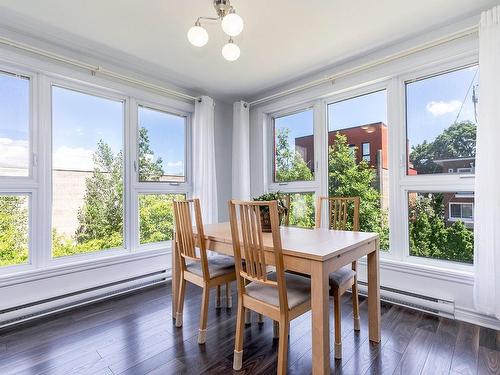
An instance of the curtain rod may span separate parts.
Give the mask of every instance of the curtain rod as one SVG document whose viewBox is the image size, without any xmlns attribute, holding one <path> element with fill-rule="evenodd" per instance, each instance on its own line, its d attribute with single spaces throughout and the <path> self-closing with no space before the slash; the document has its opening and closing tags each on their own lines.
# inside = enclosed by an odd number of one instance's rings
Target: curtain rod
<svg viewBox="0 0 500 375">
<path fill-rule="evenodd" d="M 141 86 L 157 92 L 184 99 L 191 100 L 197 100 L 199 98 L 186 94 L 151 83 L 123 75 L 106 69 L 101 66 L 97 66 L 93 65 L 73 59 L 48 51 L 19 42 L 0 36 L 0 43 L 6 45 L 28 52 L 76 67 L 88 70 L 94 75 L 98 73 L 102 75 L 117 79 L 129 83 Z"/>
<path fill-rule="evenodd" d="M 249 102 L 249 106 L 253 106 L 289 95 L 330 82 L 340 78 L 364 71 L 371 68 L 406 57 L 413 54 L 471 35 L 478 33 L 478 26 L 476 25 L 434 40 L 416 46 L 397 53 L 392 54 L 378 60 L 351 68 L 332 75 L 309 82 L 280 92 Z"/>
</svg>

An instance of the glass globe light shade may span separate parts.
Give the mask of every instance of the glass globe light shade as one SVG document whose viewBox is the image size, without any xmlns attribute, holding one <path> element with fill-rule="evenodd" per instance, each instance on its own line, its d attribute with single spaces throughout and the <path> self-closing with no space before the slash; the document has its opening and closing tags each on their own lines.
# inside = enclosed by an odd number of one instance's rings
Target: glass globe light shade
<svg viewBox="0 0 500 375">
<path fill-rule="evenodd" d="M 198 24 L 196 24 L 190 28 L 187 34 L 188 39 L 191 44 L 197 47 L 201 47 L 205 45 L 208 41 L 209 37 L 207 31 L 197 23 Z"/>
<path fill-rule="evenodd" d="M 223 30 L 227 35 L 232 36 L 236 36 L 240 34 L 242 32 L 244 25 L 243 19 L 237 14 L 233 10 L 225 16 L 222 20 L 222 21 L 221 25 Z"/>
<path fill-rule="evenodd" d="M 238 59 L 240 55 L 240 49 L 231 39 L 222 49 L 222 54 L 225 59 L 229 61 L 234 61 Z"/>
</svg>

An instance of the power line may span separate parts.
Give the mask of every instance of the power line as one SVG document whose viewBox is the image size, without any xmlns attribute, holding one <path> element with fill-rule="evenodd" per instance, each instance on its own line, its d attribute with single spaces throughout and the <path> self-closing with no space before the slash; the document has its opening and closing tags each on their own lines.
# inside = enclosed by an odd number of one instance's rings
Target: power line
<svg viewBox="0 0 500 375">
<path fill-rule="evenodd" d="M 453 125 L 455 125 L 458 121 L 459 117 L 461 113 L 465 103 L 469 95 L 470 91 L 472 87 L 476 77 L 479 69 L 476 69 L 476 71 L 471 81 L 465 96 L 461 104 L 461 106 L 459 111 L 457 115 Z"/>
</svg>

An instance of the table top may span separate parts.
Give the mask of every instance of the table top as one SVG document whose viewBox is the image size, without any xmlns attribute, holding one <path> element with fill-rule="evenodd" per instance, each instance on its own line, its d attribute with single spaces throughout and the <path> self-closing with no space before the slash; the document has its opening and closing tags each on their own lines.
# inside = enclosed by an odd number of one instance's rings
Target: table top
<svg viewBox="0 0 500 375">
<path fill-rule="evenodd" d="M 315 229 L 309 229 L 293 227 L 281 227 L 281 237 L 283 254 L 313 260 L 324 261 L 365 244 L 378 239 L 378 233 L 349 231 L 331 230 L 323 228 Z M 229 221 L 224 223 L 204 225 L 205 237 L 209 240 L 230 244 L 232 243 L 230 225 Z M 264 246 L 272 249 L 272 238 L 271 233 L 263 233 Z"/>
</svg>

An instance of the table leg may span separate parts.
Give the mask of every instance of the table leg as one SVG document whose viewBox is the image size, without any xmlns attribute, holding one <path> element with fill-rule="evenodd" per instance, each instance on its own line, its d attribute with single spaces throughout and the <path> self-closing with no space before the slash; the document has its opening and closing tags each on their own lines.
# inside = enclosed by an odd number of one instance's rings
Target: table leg
<svg viewBox="0 0 500 375">
<path fill-rule="evenodd" d="M 172 242 L 171 264 L 172 268 L 172 314 L 174 320 L 176 315 L 177 310 L 177 306 L 179 286 L 180 279 L 179 278 L 179 260 L 178 253 L 176 247 L 176 235 L 174 231 Z"/>
<path fill-rule="evenodd" d="M 315 375 L 330 373 L 330 345 L 329 312 L 328 275 L 323 262 L 312 262 L 311 267 L 311 299 L 312 321 L 312 373 Z"/>
<path fill-rule="evenodd" d="M 377 342 L 381 342 L 381 330 L 380 325 L 381 323 L 380 301 L 380 284 L 379 261 L 379 242 L 377 239 L 376 243 L 375 250 L 367 255 L 368 289 L 368 306 L 369 328 L 369 337 L 370 341 Z"/>
</svg>

